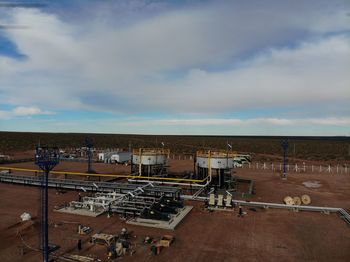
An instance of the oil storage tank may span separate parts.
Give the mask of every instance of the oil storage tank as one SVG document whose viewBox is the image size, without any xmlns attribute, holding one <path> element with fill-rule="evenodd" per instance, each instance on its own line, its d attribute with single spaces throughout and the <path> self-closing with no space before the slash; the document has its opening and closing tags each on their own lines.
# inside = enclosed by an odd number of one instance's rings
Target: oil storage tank
<svg viewBox="0 0 350 262">
<path fill-rule="evenodd" d="M 141 148 L 133 150 L 132 161 L 132 173 L 138 173 L 139 176 L 161 176 L 167 173 L 167 169 L 166 171 L 170 151 L 169 149 L 159 148 Z"/>
<path fill-rule="evenodd" d="M 196 170 L 196 174 L 198 179 L 203 179 L 211 175 L 211 183 L 223 189 L 232 178 L 231 172 L 234 167 L 234 159 L 237 155 L 237 152 L 216 150 L 214 151 L 205 151 L 197 151 L 196 156 L 195 162 Z"/>
</svg>

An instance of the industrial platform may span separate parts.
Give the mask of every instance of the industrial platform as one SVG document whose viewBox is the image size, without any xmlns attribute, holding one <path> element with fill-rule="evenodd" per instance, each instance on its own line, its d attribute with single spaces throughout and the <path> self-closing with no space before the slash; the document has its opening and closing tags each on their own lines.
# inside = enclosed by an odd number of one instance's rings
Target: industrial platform
<svg viewBox="0 0 350 262">
<path fill-rule="evenodd" d="M 133 218 L 127 221 L 126 223 L 128 224 L 137 225 L 141 226 L 158 228 L 171 230 L 175 230 L 176 226 L 183 220 L 188 213 L 192 210 L 193 206 L 184 206 L 181 210 L 168 221 L 153 220 L 149 219 L 137 218 Z"/>
<path fill-rule="evenodd" d="M 56 212 L 71 214 L 84 216 L 95 217 L 96 217 L 104 213 L 105 212 L 104 210 L 100 211 L 96 211 L 94 212 L 89 210 L 81 209 L 70 207 L 62 207 L 64 208 L 53 210 Z"/>
</svg>

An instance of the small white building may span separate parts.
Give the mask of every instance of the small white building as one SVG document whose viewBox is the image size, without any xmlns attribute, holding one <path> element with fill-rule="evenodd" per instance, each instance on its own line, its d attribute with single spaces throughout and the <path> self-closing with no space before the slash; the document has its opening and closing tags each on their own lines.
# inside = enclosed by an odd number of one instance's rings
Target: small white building
<svg viewBox="0 0 350 262">
<path fill-rule="evenodd" d="M 125 151 L 120 151 L 118 152 L 106 152 L 98 153 L 98 161 L 108 163 L 125 163 L 131 161 L 131 152 Z"/>
<path fill-rule="evenodd" d="M 131 161 L 131 152 L 119 152 L 115 154 L 112 154 L 110 158 L 111 160 L 111 162 L 121 163 L 125 163 Z"/>
</svg>

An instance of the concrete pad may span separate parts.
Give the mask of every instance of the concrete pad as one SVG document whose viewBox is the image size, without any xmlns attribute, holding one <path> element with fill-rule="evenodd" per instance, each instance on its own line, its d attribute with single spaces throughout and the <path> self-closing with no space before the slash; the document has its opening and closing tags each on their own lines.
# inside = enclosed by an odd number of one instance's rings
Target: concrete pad
<svg viewBox="0 0 350 262">
<path fill-rule="evenodd" d="M 63 208 L 55 210 L 54 211 L 56 212 L 72 214 L 77 215 L 93 217 L 96 217 L 104 213 L 106 211 L 93 212 L 89 210 L 81 209 L 77 209 L 70 207 L 66 207 L 68 208 Z"/>
<path fill-rule="evenodd" d="M 175 230 L 176 226 L 183 220 L 188 213 L 192 210 L 193 206 L 184 206 L 178 214 L 172 216 L 170 220 L 171 221 L 164 221 L 148 219 L 140 218 L 132 218 L 125 223 L 129 224 L 142 226 L 158 228 L 171 230 Z"/>
</svg>

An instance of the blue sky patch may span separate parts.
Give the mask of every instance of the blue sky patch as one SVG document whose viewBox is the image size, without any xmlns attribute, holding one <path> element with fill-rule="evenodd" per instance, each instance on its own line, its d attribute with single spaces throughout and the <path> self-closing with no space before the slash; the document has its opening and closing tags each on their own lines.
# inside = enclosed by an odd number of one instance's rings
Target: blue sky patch
<svg viewBox="0 0 350 262">
<path fill-rule="evenodd" d="M 1 33 L 1 29 L 0 31 L 0 56 L 4 56 L 16 59 L 25 59 L 26 57 L 25 55 L 20 53 L 15 44 L 3 34 Z M 15 28 L 14 30 L 16 30 Z M 19 28 L 18 30 L 20 30 Z"/>
</svg>

